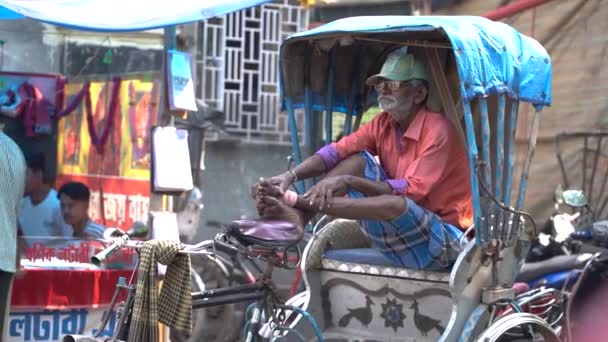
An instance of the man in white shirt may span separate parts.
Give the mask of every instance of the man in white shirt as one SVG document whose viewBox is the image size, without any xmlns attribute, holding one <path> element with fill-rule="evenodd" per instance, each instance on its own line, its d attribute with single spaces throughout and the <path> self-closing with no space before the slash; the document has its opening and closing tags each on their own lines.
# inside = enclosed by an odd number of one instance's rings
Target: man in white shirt
<svg viewBox="0 0 608 342">
<path fill-rule="evenodd" d="M 18 266 L 17 259 L 17 220 L 20 207 L 20 201 L 24 194 L 26 167 L 22 152 L 12 139 L 0 131 L 0 252 L 0 341 L 6 334 L 10 304 L 13 279 Z"/>
<path fill-rule="evenodd" d="M 61 187 L 58 192 L 63 219 L 67 224 L 71 226 L 71 236 L 75 238 L 84 239 L 103 239 L 103 233 L 106 228 L 101 225 L 96 223 L 90 219 L 88 213 L 90 197 L 91 196 L 89 188 L 85 184 L 78 182 L 68 182 Z"/>
<path fill-rule="evenodd" d="M 39 241 L 49 245 L 53 241 L 43 238 L 52 237 L 63 237 L 64 223 L 61 217 L 60 204 L 56 191 L 52 189 L 49 183 L 45 156 L 41 153 L 31 154 L 26 156 L 26 163 L 27 167 L 25 192 L 26 196 L 22 199 L 21 211 L 19 217 L 19 224 L 21 232 L 27 245 L 31 246 L 35 242 Z"/>
</svg>

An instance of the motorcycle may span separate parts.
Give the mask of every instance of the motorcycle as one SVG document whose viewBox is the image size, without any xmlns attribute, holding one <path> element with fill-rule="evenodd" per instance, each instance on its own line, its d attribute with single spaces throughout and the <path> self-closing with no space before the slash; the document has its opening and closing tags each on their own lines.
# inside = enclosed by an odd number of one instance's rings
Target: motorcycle
<svg viewBox="0 0 608 342">
<path fill-rule="evenodd" d="M 514 311 L 519 310 L 539 315 L 549 322 L 557 331 L 561 331 L 564 324 L 571 328 L 570 313 L 579 311 L 604 282 L 608 277 L 608 221 L 594 222 L 591 226 L 577 229 L 574 225 L 581 211 L 572 214 L 560 212 L 560 204 L 565 204 L 574 209 L 589 208 L 585 194 L 579 190 L 567 190 L 562 192 L 556 190 L 556 211 L 547 221 L 532 248 L 516 279 L 519 284 L 515 301 L 519 307 L 509 308 L 501 314 L 509 314 Z M 567 335 L 571 335 L 570 328 Z"/>
<path fill-rule="evenodd" d="M 562 192 L 556 191 L 555 212 L 547 221 L 537 240 L 533 245 L 519 274 L 517 280 L 528 283 L 532 289 L 541 286 L 559 289 L 574 284 L 591 259 L 595 256 L 593 263 L 589 266 L 588 273 L 593 276 L 604 275 L 606 266 L 603 262 L 608 255 L 608 221 L 601 221 L 595 222 L 589 227 L 576 229 L 574 224 L 581 212 L 571 214 L 560 211 L 560 204 L 565 204 L 574 209 L 588 208 L 588 203 L 585 194 L 579 190 L 567 190 Z"/>
</svg>

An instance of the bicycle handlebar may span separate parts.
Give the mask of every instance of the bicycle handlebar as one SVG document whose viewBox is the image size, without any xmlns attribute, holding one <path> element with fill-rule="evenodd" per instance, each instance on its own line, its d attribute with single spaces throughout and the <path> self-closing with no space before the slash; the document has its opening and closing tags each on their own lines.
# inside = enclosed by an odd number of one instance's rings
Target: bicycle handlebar
<svg viewBox="0 0 608 342">
<path fill-rule="evenodd" d="M 215 249 L 232 256 L 242 253 L 239 249 L 229 244 L 223 242 L 218 239 L 214 239 L 213 245 Z"/>
<path fill-rule="evenodd" d="M 108 247 L 91 257 L 91 263 L 99 267 L 108 257 L 119 249 L 127 243 L 130 239 L 129 235 L 125 234 L 116 240 L 112 245 Z"/>
</svg>

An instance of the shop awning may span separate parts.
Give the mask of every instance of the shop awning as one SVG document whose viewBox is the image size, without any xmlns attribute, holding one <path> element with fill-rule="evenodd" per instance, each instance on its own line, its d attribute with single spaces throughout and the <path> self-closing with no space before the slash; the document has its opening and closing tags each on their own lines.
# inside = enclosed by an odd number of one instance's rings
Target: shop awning
<svg viewBox="0 0 608 342">
<path fill-rule="evenodd" d="M 134 31 L 147 30 L 191 22 L 195 22 L 222 15 L 243 9 L 260 5 L 271 0 L 181 0 L 175 1 L 159 0 L 155 1 L 145 0 L 0 0 L 0 19 L 16 19 L 26 17 L 44 22 L 74 29 L 101 32 Z"/>
</svg>

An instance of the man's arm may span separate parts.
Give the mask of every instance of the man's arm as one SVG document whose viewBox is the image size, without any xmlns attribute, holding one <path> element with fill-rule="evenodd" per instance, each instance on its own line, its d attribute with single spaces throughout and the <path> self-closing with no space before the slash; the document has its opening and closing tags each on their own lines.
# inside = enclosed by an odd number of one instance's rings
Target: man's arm
<svg viewBox="0 0 608 342">
<path fill-rule="evenodd" d="M 340 218 L 356 220 L 364 219 L 377 220 L 392 220 L 403 214 L 407 208 L 407 202 L 404 197 L 395 195 L 381 195 L 369 197 L 353 199 L 345 197 L 333 197 L 329 199 L 328 204 L 324 209 L 320 210 L 321 213 Z M 303 210 L 316 212 L 319 211 L 317 207 L 312 206 L 306 198 L 299 197 L 295 207 Z"/>
<path fill-rule="evenodd" d="M 343 138 L 339 141 L 325 146 L 319 150 L 313 155 L 306 159 L 292 170 L 270 178 L 268 181 L 272 184 L 278 186 L 283 192 L 297 180 L 302 180 L 319 176 L 331 169 L 341 160 L 359 151 L 367 150 L 372 153 L 375 153 L 375 135 L 378 130 L 378 116 L 364 125 L 358 130 Z M 253 184 L 251 188 L 251 195 L 255 199 L 257 185 Z"/>
<path fill-rule="evenodd" d="M 331 169 L 340 161 L 349 156 L 355 153 L 366 150 L 374 154 L 376 149 L 375 141 L 376 141 L 375 135 L 378 130 L 379 120 L 379 116 L 376 116 L 373 120 L 362 126 L 356 131 L 344 137 L 338 142 L 329 144 L 320 149 L 312 156 L 296 167 L 294 171 L 298 179 L 305 179 L 318 176 Z"/>
<path fill-rule="evenodd" d="M 344 176 L 347 187 L 355 190 L 362 193 L 367 197 L 374 196 L 393 194 L 393 187 L 388 183 L 384 181 L 371 181 L 365 178 L 354 176 L 350 176 L 346 175 L 348 176 Z"/>
<path fill-rule="evenodd" d="M 323 158 L 320 154 L 316 153 L 315 154 L 306 159 L 292 170 L 297 175 L 297 179 L 301 180 L 319 176 L 323 174 L 326 170 L 326 166 Z M 296 180 L 293 178 L 292 182 Z"/>
</svg>

